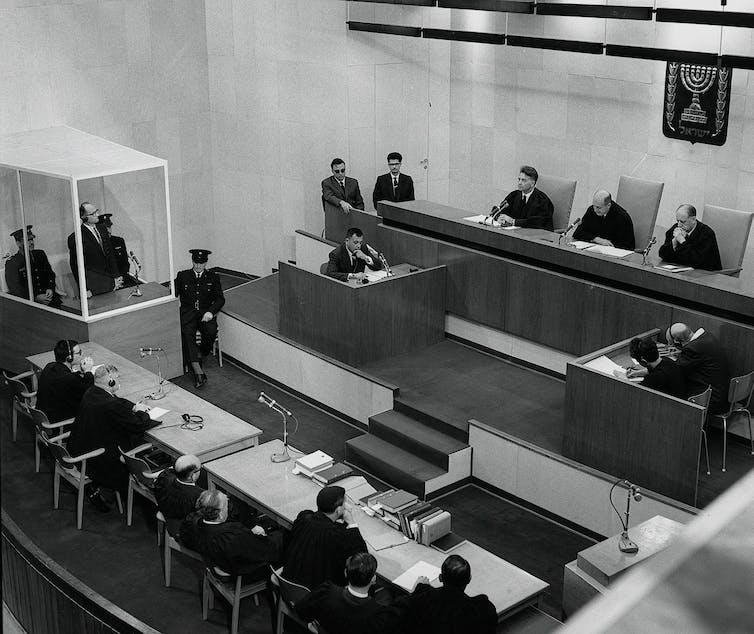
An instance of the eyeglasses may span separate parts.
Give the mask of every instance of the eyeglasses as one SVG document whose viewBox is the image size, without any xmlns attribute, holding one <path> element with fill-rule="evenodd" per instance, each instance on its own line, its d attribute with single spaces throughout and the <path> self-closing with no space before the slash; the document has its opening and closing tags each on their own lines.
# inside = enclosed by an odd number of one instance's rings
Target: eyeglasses
<svg viewBox="0 0 754 634">
<path fill-rule="evenodd" d="M 333 172 L 336 173 L 345 173 L 345 168 L 341 168 L 343 169 L 333 169 Z"/>
<path fill-rule="evenodd" d="M 388 166 L 391 167 L 396 167 L 401 165 L 401 163 L 399 162 L 395 163 L 388 163 Z"/>
<path fill-rule="evenodd" d="M 95 209 L 94 211 L 86 214 L 86 216 L 92 216 L 96 215 L 100 213 L 100 209 Z"/>
</svg>

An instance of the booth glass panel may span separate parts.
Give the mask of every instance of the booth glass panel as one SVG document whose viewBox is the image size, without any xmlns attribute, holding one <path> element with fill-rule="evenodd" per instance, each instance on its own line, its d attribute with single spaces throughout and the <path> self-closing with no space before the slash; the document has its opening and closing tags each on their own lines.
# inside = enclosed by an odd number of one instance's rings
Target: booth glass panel
<svg viewBox="0 0 754 634">
<path fill-rule="evenodd" d="M 21 267 L 25 267 L 24 244 L 19 245 L 10 234 L 23 226 L 21 213 L 16 170 L 0 167 L 0 205 L 2 212 L 0 219 L 0 244 L 2 244 L 2 275 L 0 275 L 0 289 L 4 293 L 28 298 L 28 284 L 21 284 L 18 273 Z"/>
</svg>

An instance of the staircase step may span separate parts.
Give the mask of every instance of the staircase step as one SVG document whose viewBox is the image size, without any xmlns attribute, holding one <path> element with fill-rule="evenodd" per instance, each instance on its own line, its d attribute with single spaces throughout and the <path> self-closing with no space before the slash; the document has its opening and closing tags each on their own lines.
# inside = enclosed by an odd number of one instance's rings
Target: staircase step
<svg viewBox="0 0 754 634">
<path fill-rule="evenodd" d="M 367 434 L 346 441 L 345 454 L 346 461 L 387 482 L 393 487 L 408 490 L 424 500 L 426 492 L 425 482 L 448 473 L 441 468 L 371 434 Z"/>
<path fill-rule="evenodd" d="M 412 398 L 410 399 L 403 396 L 394 399 L 394 410 L 403 413 L 427 426 L 463 442 L 468 442 L 468 424 L 467 420 L 460 420 L 456 421 L 432 413 L 430 408 L 419 402 Z M 432 405 L 436 406 L 436 404 L 427 404 Z"/>
<path fill-rule="evenodd" d="M 369 433 L 393 444 L 413 454 L 446 470 L 448 469 L 448 456 L 469 446 L 459 440 L 420 422 L 404 413 L 390 410 L 373 416 L 369 420 Z"/>
</svg>

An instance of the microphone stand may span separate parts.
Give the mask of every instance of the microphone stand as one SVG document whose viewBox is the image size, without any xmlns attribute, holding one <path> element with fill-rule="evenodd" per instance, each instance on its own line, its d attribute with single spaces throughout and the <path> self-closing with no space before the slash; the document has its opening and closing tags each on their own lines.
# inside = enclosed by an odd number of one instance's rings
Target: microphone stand
<svg viewBox="0 0 754 634">
<path fill-rule="evenodd" d="M 283 443 L 284 447 L 282 452 L 278 453 L 274 453 L 269 457 L 273 463 L 281 463 L 290 460 L 290 455 L 288 451 L 288 443 L 287 420 L 286 414 L 280 408 L 275 405 L 270 405 L 271 409 L 278 412 L 281 415 L 283 423 Z"/>
<path fill-rule="evenodd" d="M 637 553 L 639 549 L 637 544 L 630 539 L 628 533 L 628 529 L 630 510 L 630 504 L 632 497 L 635 497 L 637 502 L 642 498 L 633 485 L 629 481 L 623 480 L 615 483 L 610 491 L 610 502 L 619 518 L 623 529 L 620 537 L 618 546 L 620 551 L 626 553 L 633 554 Z M 616 486 L 621 483 L 627 485 L 627 495 L 625 515 L 625 520 L 620 515 L 612 502 L 612 493 Z"/>
<path fill-rule="evenodd" d="M 581 223 L 581 219 L 579 218 L 572 223 L 567 227 L 565 231 L 561 232 L 558 239 L 558 245 L 560 245 L 563 238 L 568 236 L 567 235 Z"/>
<path fill-rule="evenodd" d="M 154 400 L 159 400 L 165 397 L 166 393 L 163 388 L 163 380 L 161 372 L 161 368 L 159 352 L 147 352 L 141 351 L 141 357 L 143 358 L 148 355 L 150 356 L 155 355 L 157 361 L 158 377 L 158 386 L 156 390 L 148 394 L 149 399 Z"/>
<path fill-rule="evenodd" d="M 378 258 L 382 265 L 386 271 L 388 277 L 393 276 L 393 273 L 383 253 L 379 253 Z"/>
<path fill-rule="evenodd" d="M 130 293 L 129 298 L 134 297 L 142 297 L 143 293 L 140 288 L 140 280 L 141 266 L 132 254 L 128 257 L 135 266 L 135 272 L 136 286 L 134 290 Z M 158 358 L 158 366 L 159 364 L 159 356 Z"/>
<path fill-rule="evenodd" d="M 650 251 L 652 246 L 656 243 L 656 238 L 654 235 L 650 240 L 646 247 L 642 252 L 642 256 L 643 258 L 642 262 L 642 266 L 647 266 L 648 264 L 647 257 Z"/>
</svg>

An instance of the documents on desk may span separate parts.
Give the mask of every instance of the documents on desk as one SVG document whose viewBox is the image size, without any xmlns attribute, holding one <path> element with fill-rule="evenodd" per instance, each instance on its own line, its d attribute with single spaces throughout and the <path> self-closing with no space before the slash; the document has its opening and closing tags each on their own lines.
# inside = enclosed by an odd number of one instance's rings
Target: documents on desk
<svg viewBox="0 0 754 634">
<path fill-rule="evenodd" d="M 388 276 L 388 272 L 383 269 L 376 271 L 365 269 L 364 274 L 366 279 L 370 282 L 375 282 L 385 278 Z"/>
<path fill-rule="evenodd" d="M 588 250 L 592 253 L 599 253 L 610 257 L 623 258 L 634 253 L 633 251 L 614 247 L 606 245 L 600 245 L 589 242 L 575 240 L 568 244 L 569 246 L 578 250 Z"/>
<path fill-rule="evenodd" d="M 466 217 L 462 219 L 476 224 L 483 224 L 489 226 L 500 227 L 501 223 L 492 219 L 490 215 L 475 215 L 477 216 Z"/>
<path fill-rule="evenodd" d="M 584 364 L 584 367 L 592 369 L 611 376 L 615 376 L 615 370 L 622 372 L 625 378 L 625 369 L 621 366 L 617 364 L 606 356 L 602 355 Z"/>
<path fill-rule="evenodd" d="M 315 472 L 326 469 L 332 466 L 334 462 L 332 457 L 320 450 L 318 450 L 309 454 L 302 456 L 295 460 L 293 474 L 301 474 L 311 478 Z"/>
<path fill-rule="evenodd" d="M 170 411 L 170 410 L 159 407 L 151 407 L 148 411 L 149 417 L 153 420 L 158 420 L 162 416 Z"/>
<path fill-rule="evenodd" d="M 393 581 L 393 582 L 411 593 L 415 587 L 418 578 L 423 576 L 429 579 L 430 583 L 437 582 L 441 571 L 438 567 L 423 561 L 419 561 Z"/>
<path fill-rule="evenodd" d="M 655 268 L 677 273 L 681 272 L 694 271 L 693 267 L 685 266 L 681 265 L 665 264 L 663 265 L 659 265 Z"/>
</svg>

